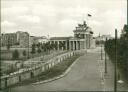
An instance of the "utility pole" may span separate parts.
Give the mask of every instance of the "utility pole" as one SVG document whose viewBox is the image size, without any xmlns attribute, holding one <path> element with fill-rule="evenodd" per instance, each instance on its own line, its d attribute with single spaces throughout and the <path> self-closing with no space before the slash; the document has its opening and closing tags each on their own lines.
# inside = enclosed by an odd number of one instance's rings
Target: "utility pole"
<svg viewBox="0 0 128 92">
<path fill-rule="evenodd" d="M 102 53 L 102 40 L 100 35 L 100 39 L 101 51 L 101 60 L 103 60 Z"/>
<path fill-rule="evenodd" d="M 2 41 L 2 36 L 0 32 L 0 91 L 1 89 L 1 81 L 2 71 L 1 64 L 2 66 L 1 61 L 1 53 L 2 55 L 1 50 L 2 43 L 1 45 Z"/>
<path fill-rule="evenodd" d="M 115 67 L 114 74 L 114 92 L 117 92 L 117 29 L 115 29 L 115 65 L 114 69 Z"/>
<path fill-rule="evenodd" d="M 29 32 L 28 34 L 28 60 L 29 58 Z"/>
<path fill-rule="evenodd" d="M 103 60 L 102 53 L 102 43 L 101 46 L 101 60 Z"/>
<path fill-rule="evenodd" d="M 128 0 L 127 1 L 127 26 L 128 24 Z"/>
<path fill-rule="evenodd" d="M 105 50 L 105 74 L 107 74 L 107 59 L 106 54 L 107 54 Z M 106 37 L 106 41 L 107 43 L 107 39 Z"/>
</svg>

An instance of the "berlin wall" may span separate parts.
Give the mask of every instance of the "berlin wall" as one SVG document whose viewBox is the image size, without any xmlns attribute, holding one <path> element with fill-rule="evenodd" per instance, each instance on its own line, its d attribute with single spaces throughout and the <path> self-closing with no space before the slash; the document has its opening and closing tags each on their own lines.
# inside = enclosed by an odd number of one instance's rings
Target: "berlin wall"
<svg viewBox="0 0 128 92">
<path fill-rule="evenodd" d="M 1 89 L 3 89 L 15 84 L 16 84 L 22 81 L 32 78 L 37 76 L 43 72 L 44 72 L 53 67 L 57 64 L 63 62 L 64 60 L 73 56 L 76 54 L 80 53 L 80 51 L 71 51 L 73 52 L 69 52 L 55 57 L 49 60 L 48 62 L 40 64 L 40 65 L 35 66 L 31 68 L 26 69 L 22 71 L 18 71 L 5 76 L 2 76 L 1 79 Z"/>
</svg>

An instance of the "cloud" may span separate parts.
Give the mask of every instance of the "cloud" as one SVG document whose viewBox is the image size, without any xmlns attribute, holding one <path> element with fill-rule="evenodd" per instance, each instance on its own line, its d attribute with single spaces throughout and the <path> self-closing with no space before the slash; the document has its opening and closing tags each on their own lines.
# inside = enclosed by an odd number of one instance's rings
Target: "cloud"
<svg viewBox="0 0 128 92">
<path fill-rule="evenodd" d="M 101 27 L 103 24 L 101 21 L 94 20 L 90 20 L 88 21 L 89 25 Z"/>
<path fill-rule="evenodd" d="M 83 20 L 87 20 L 87 13 L 89 13 L 93 16 L 89 19 L 89 24 L 95 32 L 93 33 L 99 34 L 99 32 L 103 34 L 105 34 L 109 33 L 114 34 L 114 28 L 116 27 L 120 30 L 122 27 L 126 22 L 126 0 L 79 0 L 68 0 L 68 2 L 65 0 L 26 0 L 28 1 L 20 0 L 21 1 L 13 0 L 9 1 L 7 0 L 3 0 L 1 16 L 2 21 L 8 21 L 3 24 L 4 25 L 6 24 L 14 27 L 11 28 L 18 30 L 17 28 L 20 27 L 21 27 L 25 30 L 27 29 L 29 33 L 35 34 L 36 36 L 36 31 L 40 36 L 40 34 L 45 35 L 49 33 L 49 35 L 61 36 L 63 35 L 67 36 L 73 34 L 72 30 L 77 26 L 77 23 L 82 23 Z M 4 26 L 4 30 L 10 30 L 9 28 L 7 29 Z M 8 24 L 11 22 L 13 22 L 12 24 Z M 13 25 L 17 24 L 16 25 L 16 26 Z"/>
<path fill-rule="evenodd" d="M 1 30 L 2 34 L 3 32 L 7 33 L 11 33 L 16 31 L 17 30 L 13 29 L 17 27 L 17 24 L 16 23 L 5 20 L 6 21 L 2 21 L 1 24 Z"/>
<path fill-rule="evenodd" d="M 71 26 L 76 24 L 78 23 L 74 20 L 69 19 L 65 19 L 65 20 L 60 21 L 60 25 L 65 26 Z"/>
<path fill-rule="evenodd" d="M 53 6 L 46 5 L 42 5 L 38 4 L 39 5 L 35 5 L 33 8 L 32 13 L 35 15 L 48 16 L 46 17 L 51 16 L 56 16 L 57 11 L 55 9 Z"/>
<path fill-rule="evenodd" d="M 125 20 L 125 14 L 120 10 L 109 10 L 105 12 L 104 12 L 103 16 L 106 16 L 103 18 L 107 19 L 105 20 L 108 25 L 111 25 L 111 27 L 114 27 L 119 29 L 120 30 L 123 26 L 126 21 Z"/>
<path fill-rule="evenodd" d="M 28 7 L 22 6 L 16 6 L 18 7 L 13 6 L 12 7 L 6 8 L 2 8 L 1 13 L 3 16 L 10 15 L 20 15 L 28 12 L 29 8 L 28 10 Z"/>
<path fill-rule="evenodd" d="M 6 21 L 4 21 L 1 23 L 2 27 L 12 27 L 16 26 L 16 24 L 12 22 Z"/>
<path fill-rule="evenodd" d="M 40 17 L 39 16 L 27 15 L 22 15 L 24 16 L 20 16 L 17 18 L 21 21 L 19 22 L 32 23 L 39 23 L 40 21 Z"/>
</svg>

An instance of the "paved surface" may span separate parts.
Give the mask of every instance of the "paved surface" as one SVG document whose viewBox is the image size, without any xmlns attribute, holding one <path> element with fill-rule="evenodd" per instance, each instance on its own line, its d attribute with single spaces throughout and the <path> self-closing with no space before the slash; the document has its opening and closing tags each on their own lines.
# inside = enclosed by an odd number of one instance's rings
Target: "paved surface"
<svg viewBox="0 0 128 92">
<path fill-rule="evenodd" d="M 31 85 L 21 86 L 14 88 L 12 88 L 10 92 L 34 92 L 51 91 L 108 91 L 113 90 L 113 70 L 112 72 L 113 66 L 112 64 L 109 60 L 108 65 L 108 73 L 107 77 L 104 77 L 104 65 L 103 61 L 100 60 L 100 48 L 96 48 L 98 49 L 89 50 L 88 53 L 83 56 L 82 56 L 77 60 L 75 65 L 73 66 L 71 70 L 68 75 L 62 78 L 48 83 L 36 85 Z M 123 84 L 119 84 L 118 86 L 120 90 L 127 90 L 128 88 L 125 83 Z"/>
</svg>

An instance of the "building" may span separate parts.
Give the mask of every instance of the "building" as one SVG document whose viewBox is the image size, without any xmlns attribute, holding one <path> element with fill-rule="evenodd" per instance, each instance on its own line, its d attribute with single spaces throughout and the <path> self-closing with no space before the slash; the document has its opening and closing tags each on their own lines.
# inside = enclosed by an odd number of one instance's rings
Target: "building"
<svg viewBox="0 0 128 92">
<path fill-rule="evenodd" d="M 27 32 L 23 32 L 19 31 L 15 33 L 9 33 L 1 34 L 1 45 L 3 46 L 7 46 L 8 45 L 13 46 L 26 47 L 28 46 L 29 38 L 29 34 Z"/>
<path fill-rule="evenodd" d="M 69 50 L 69 39 L 73 38 L 71 37 L 51 37 L 50 40 L 50 44 L 52 44 L 52 43 L 57 45 L 57 49 L 60 50 Z M 63 44 L 63 46 L 60 45 Z"/>
<path fill-rule="evenodd" d="M 96 41 L 106 41 L 106 37 L 108 39 L 112 39 L 114 38 L 110 35 L 100 35 L 102 36 L 97 36 L 96 39 Z"/>
<path fill-rule="evenodd" d="M 48 38 L 45 36 L 41 36 L 43 37 L 39 37 L 37 38 L 38 42 L 43 44 L 44 43 L 48 42 Z"/>
<path fill-rule="evenodd" d="M 34 36 L 30 36 L 28 32 L 18 31 L 15 33 L 9 33 L 1 34 L 0 38 L 1 36 L 1 46 L 5 46 L 9 45 L 15 47 L 27 48 L 28 46 L 31 47 L 33 43 L 36 44 L 40 43 L 44 43 L 48 42 L 48 41 L 47 37 L 43 36 L 39 37 Z"/>
<path fill-rule="evenodd" d="M 47 37 L 43 36 L 39 37 L 34 36 L 30 36 L 29 41 L 29 45 L 31 48 L 32 44 L 34 44 L 43 43 L 41 44 L 48 42 L 48 41 Z"/>
<path fill-rule="evenodd" d="M 74 37 L 51 37 L 50 40 L 51 45 L 52 43 L 57 44 L 57 49 L 59 50 L 62 49 L 60 50 L 64 49 L 69 50 L 73 50 L 88 49 L 92 47 L 93 46 L 91 46 L 94 41 L 93 40 L 93 33 L 90 27 L 89 28 L 84 20 L 83 24 L 78 24 L 78 25 L 74 31 L 73 29 L 74 35 Z M 61 46 L 62 45 L 64 46 Z"/>
<path fill-rule="evenodd" d="M 1 46 L 5 46 L 9 45 L 12 46 L 17 44 L 17 37 L 16 33 L 7 33 L 5 34 L 1 34 Z"/>
<path fill-rule="evenodd" d="M 107 40 L 112 39 L 114 38 L 110 35 L 100 35 L 102 36 L 98 35 L 100 36 L 95 37 L 95 41 L 97 46 L 105 45 L 104 44 L 104 43 L 106 40 L 107 38 Z"/>
<path fill-rule="evenodd" d="M 31 45 L 33 44 L 37 44 L 38 42 L 35 36 L 30 36 L 29 39 L 29 47 L 33 46 Z"/>
<path fill-rule="evenodd" d="M 28 47 L 29 43 L 29 33 L 27 32 L 18 31 L 17 33 L 16 31 L 17 36 L 17 40 L 19 44 L 20 47 L 24 48 Z"/>
<path fill-rule="evenodd" d="M 8 44 L 8 41 L 12 42 L 11 43 L 11 45 L 19 45 L 19 46 L 24 48 L 25 47 L 31 47 L 34 42 L 34 44 L 43 43 L 50 42 L 50 44 L 56 44 L 58 50 L 76 50 L 85 49 L 94 48 L 95 46 L 95 39 L 93 37 L 93 33 L 90 27 L 88 26 L 87 25 L 85 21 L 84 20 L 83 24 L 78 24 L 78 26 L 73 30 L 74 34 L 74 37 L 52 37 L 49 39 L 44 36 L 41 37 L 29 36 L 29 33 L 25 32 L 17 31 L 19 32 L 6 34 L 3 36 L 1 36 L 5 39 L 2 39 L 3 43 L 4 46 Z M 11 40 L 8 40 L 9 39 Z"/>
</svg>

